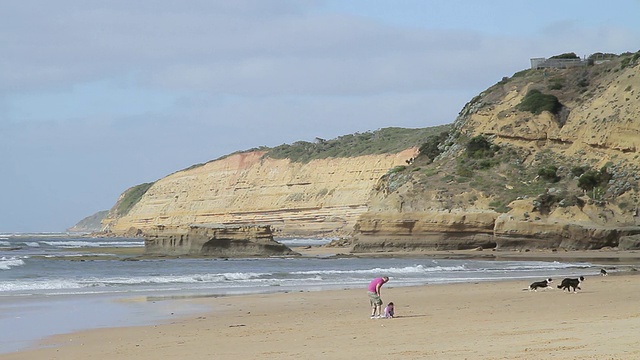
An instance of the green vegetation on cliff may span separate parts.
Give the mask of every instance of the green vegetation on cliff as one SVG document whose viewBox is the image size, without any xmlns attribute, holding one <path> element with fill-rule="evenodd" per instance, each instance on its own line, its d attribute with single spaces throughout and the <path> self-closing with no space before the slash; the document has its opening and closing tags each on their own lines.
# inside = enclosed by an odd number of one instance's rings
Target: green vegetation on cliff
<svg viewBox="0 0 640 360">
<path fill-rule="evenodd" d="M 559 55 L 551 56 L 550 59 L 579 59 L 581 58 L 574 53 L 575 52 L 571 52 L 569 53 L 564 53 Z"/>
<path fill-rule="evenodd" d="M 518 106 L 518 110 L 527 111 L 537 115 L 545 111 L 551 112 L 553 115 L 558 114 L 562 107 L 562 105 L 556 96 L 548 94 L 543 94 L 538 90 L 534 89 L 529 91 Z"/>
<path fill-rule="evenodd" d="M 464 208 L 475 205 L 477 197 L 471 194 L 479 194 L 491 199 L 488 207 L 498 212 L 509 212 L 509 203 L 519 198 L 530 198 L 535 209 L 543 213 L 550 211 L 552 206 L 569 206 L 577 204 L 585 189 L 598 189 L 587 194 L 595 200 L 602 200 L 605 194 L 610 194 L 614 189 L 607 183 L 610 178 L 603 175 L 608 173 L 606 169 L 601 169 L 599 173 L 589 169 L 584 169 L 584 174 L 578 178 L 571 170 L 571 160 L 547 151 L 536 154 L 531 164 L 527 164 L 522 160 L 530 154 L 526 150 L 510 146 L 496 146 L 489 137 L 479 136 L 469 139 L 462 136 L 457 138 L 456 144 L 451 146 L 462 151 L 454 151 L 458 156 L 442 156 L 432 163 L 420 157 L 413 164 L 392 169 L 385 178 L 387 192 L 392 193 L 405 183 L 410 183 L 415 197 L 412 201 L 419 204 L 421 198 L 429 199 L 423 195 L 437 188 L 440 204 L 444 208 Z M 466 197 L 460 194 L 470 194 Z"/>
<path fill-rule="evenodd" d="M 412 147 L 420 147 L 433 137 L 449 131 L 451 125 L 442 125 L 433 127 L 416 129 L 400 128 L 395 127 L 385 128 L 370 132 L 358 133 L 341 136 L 335 139 L 327 140 L 316 138 L 315 142 L 298 141 L 290 145 L 284 144 L 273 148 L 268 151 L 266 156 L 278 159 L 287 158 L 294 162 L 308 162 L 315 159 L 354 157 L 358 156 L 396 153 Z"/>
<path fill-rule="evenodd" d="M 154 183 L 146 183 L 140 184 L 130 188 L 124 193 L 123 197 L 116 205 L 115 211 L 117 216 L 122 216 L 126 215 L 129 211 L 142 197 L 147 191 Z"/>
<path fill-rule="evenodd" d="M 621 70 L 631 67 L 640 67 L 640 52 L 619 55 L 601 54 L 590 57 L 599 61 L 571 68 L 527 69 L 505 78 L 471 100 L 463 109 L 447 137 L 433 137 L 421 147 L 421 154 L 409 165 L 395 168 L 387 174 L 380 188 L 387 197 L 397 196 L 398 202 L 414 209 L 428 208 L 461 209 L 472 207 L 488 207 L 499 212 L 508 212 L 511 201 L 530 199 L 533 210 L 545 215 L 557 207 L 584 206 L 585 200 L 600 206 L 611 203 L 622 209 L 640 208 L 640 181 L 637 149 L 625 137 L 620 138 L 624 147 L 607 149 L 594 142 L 586 141 L 597 151 L 611 158 L 590 156 L 589 149 L 566 151 L 572 147 L 578 148 L 578 142 L 533 137 L 527 124 L 544 111 L 552 113 L 560 128 L 564 126 L 571 112 L 583 111 L 583 117 L 572 120 L 606 134 L 608 141 L 633 131 L 616 132 L 616 124 L 634 124 L 637 113 L 631 101 L 639 98 L 635 85 L 628 82 L 637 75 L 628 72 L 621 77 Z M 505 104 L 505 98 L 515 91 L 522 93 L 528 91 L 519 104 L 509 109 L 491 110 Z M 593 107 L 593 98 L 606 96 L 608 105 L 592 108 L 601 115 L 590 118 L 591 113 L 579 107 Z M 560 59 L 572 59 L 577 57 L 572 52 L 553 57 Z M 603 91 L 616 85 L 620 86 L 617 93 Z M 481 121 L 495 121 L 495 126 L 487 126 Z M 483 127 L 485 132 L 478 132 L 476 126 Z M 533 116 L 520 112 L 530 112 Z"/>
</svg>

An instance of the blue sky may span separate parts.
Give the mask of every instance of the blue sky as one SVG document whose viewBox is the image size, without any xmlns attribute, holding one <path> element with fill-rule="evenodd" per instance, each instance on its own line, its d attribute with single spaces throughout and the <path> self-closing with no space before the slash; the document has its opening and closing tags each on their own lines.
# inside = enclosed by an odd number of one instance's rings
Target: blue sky
<svg viewBox="0 0 640 360">
<path fill-rule="evenodd" d="M 0 209 L 0 232 L 63 231 L 88 215 L 110 208 L 125 189 L 140 183 L 154 181 L 180 169 L 239 150 L 343 135 L 391 126 L 424 127 L 450 123 L 468 100 L 504 77 L 529 67 L 529 59 L 571 52 L 584 56 L 596 52 L 634 52 L 640 50 L 640 0 L 600 1 L 528 1 L 330 0 L 233 0 L 166 0 L 144 1 L 26 0 L 0 3 L 0 186 L 4 191 Z"/>
</svg>

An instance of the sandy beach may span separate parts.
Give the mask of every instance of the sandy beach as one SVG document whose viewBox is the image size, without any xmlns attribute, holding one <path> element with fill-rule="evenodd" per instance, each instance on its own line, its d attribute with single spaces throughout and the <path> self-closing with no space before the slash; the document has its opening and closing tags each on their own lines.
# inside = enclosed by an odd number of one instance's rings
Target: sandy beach
<svg viewBox="0 0 640 360">
<path fill-rule="evenodd" d="M 360 289 L 233 296 L 171 300 L 196 302 L 210 307 L 208 312 L 170 321 L 164 324 L 135 327 L 98 329 L 54 336 L 28 350 L 0 355 L 0 359 L 106 359 L 288 359 L 533 359 L 640 359 L 640 344 L 637 340 L 637 333 L 640 329 L 640 310 L 638 306 L 640 278 L 632 271 L 605 276 L 589 276 L 578 293 L 569 293 L 556 289 L 533 292 L 523 290 L 529 283 L 522 281 L 489 282 L 408 287 L 393 287 L 393 278 L 383 289 L 383 300 L 395 302 L 397 315 L 395 319 L 371 319 L 365 284 Z"/>
</svg>

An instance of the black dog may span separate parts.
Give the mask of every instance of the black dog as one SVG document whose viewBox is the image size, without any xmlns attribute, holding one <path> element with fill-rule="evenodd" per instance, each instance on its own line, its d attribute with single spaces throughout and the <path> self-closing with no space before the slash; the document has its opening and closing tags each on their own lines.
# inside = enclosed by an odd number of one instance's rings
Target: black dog
<svg viewBox="0 0 640 360">
<path fill-rule="evenodd" d="M 608 274 L 606 270 L 605 269 L 601 269 L 600 272 L 601 276 L 607 276 Z"/>
<path fill-rule="evenodd" d="M 550 286 L 552 282 L 552 278 L 549 278 L 542 281 L 533 282 L 528 288 L 529 291 L 537 291 L 538 288 L 542 289 L 547 288 L 552 288 Z M 522 290 L 526 290 L 528 289 L 524 289 Z"/>
<path fill-rule="evenodd" d="M 561 284 L 557 286 L 559 289 L 566 290 L 570 292 L 572 287 L 574 294 L 576 291 L 576 289 L 581 291 L 580 284 L 585 280 L 583 276 L 578 277 L 580 278 L 566 278 L 562 280 Z"/>
</svg>

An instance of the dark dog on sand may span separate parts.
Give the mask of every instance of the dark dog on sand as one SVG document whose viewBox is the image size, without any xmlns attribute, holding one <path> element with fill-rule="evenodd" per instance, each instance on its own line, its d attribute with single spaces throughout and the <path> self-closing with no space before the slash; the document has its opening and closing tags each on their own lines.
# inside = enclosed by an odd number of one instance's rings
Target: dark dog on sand
<svg viewBox="0 0 640 360">
<path fill-rule="evenodd" d="M 562 280 L 561 284 L 557 286 L 559 289 L 566 290 L 570 292 L 571 292 L 571 288 L 575 294 L 576 290 L 581 290 L 580 286 L 581 284 L 585 279 L 582 275 L 578 278 L 566 278 Z"/>
<path fill-rule="evenodd" d="M 605 269 L 601 269 L 600 271 L 600 275 L 603 276 L 607 276 L 608 274 L 608 273 Z"/>
<path fill-rule="evenodd" d="M 528 288 L 529 291 L 537 291 L 537 289 L 551 288 L 552 278 L 549 278 L 544 280 L 531 283 Z M 528 289 L 524 289 L 522 290 L 526 290 Z"/>
</svg>

